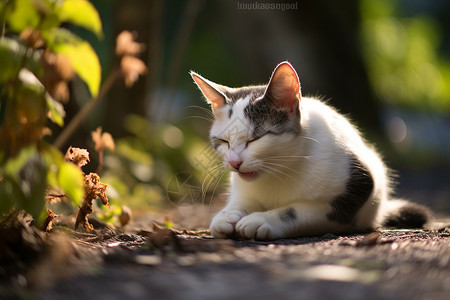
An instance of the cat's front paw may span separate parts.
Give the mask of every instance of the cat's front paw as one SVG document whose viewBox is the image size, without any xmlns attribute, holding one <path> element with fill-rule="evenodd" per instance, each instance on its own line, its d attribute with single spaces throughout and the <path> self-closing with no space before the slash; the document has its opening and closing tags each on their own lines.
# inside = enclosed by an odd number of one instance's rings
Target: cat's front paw
<svg viewBox="0 0 450 300">
<path fill-rule="evenodd" d="M 223 210 L 212 219 L 210 227 L 210 231 L 212 235 L 216 238 L 226 238 L 232 236 L 235 232 L 235 226 L 238 221 L 244 216 L 244 213 L 238 210 L 233 210 L 229 211 Z"/>
<path fill-rule="evenodd" d="M 236 230 L 243 238 L 259 240 L 272 240 L 280 237 L 273 226 L 269 223 L 264 214 L 264 213 L 255 212 L 247 216 L 242 218 L 236 225 Z"/>
</svg>

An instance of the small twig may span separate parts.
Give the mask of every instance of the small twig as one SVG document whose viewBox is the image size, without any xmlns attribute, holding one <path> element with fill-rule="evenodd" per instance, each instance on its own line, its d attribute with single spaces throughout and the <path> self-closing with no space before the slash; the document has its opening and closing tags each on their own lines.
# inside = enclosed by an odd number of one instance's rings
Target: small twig
<svg viewBox="0 0 450 300">
<path fill-rule="evenodd" d="M 97 96 L 88 101 L 75 116 L 67 125 L 61 133 L 57 138 L 53 144 L 56 148 L 61 149 L 69 138 L 92 111 L 94 108 L 111 88 L 116 80 L 120 77 L 121 73 L 120 68 L 114 68 L 108 76 L 101 88 Z"/>
<path fill-rule="evenodd" d="M 104 149 L 99 149 L 99 163 L 97 168 L 96 173 L 100 173 L 102 171 L 103 167 L 103 155 Z"/>
<path fill-rule="evenodd" d="M 64 194 L 47 194 L 48 197 L 57 198 L 62 198 L 67 196 Z"/>
</svg>

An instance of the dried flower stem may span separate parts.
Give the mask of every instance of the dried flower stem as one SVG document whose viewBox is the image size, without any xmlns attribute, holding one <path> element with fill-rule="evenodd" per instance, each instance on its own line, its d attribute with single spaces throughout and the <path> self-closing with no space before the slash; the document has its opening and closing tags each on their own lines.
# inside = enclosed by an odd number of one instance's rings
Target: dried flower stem
<svg viewBox="0 0 450 300">
<path fill-rule="evenodd" d="M 97 96 L 92 98 L 87 102 L 75 116 L 67 125 L 61 133 L 56 139 L 53 144 L 56 148 L 61 149 L 69 138 L 92 111 L 94 108 L 111 88 L 117 79 L 121 77 L 121 72 L 119 68 L 114 68 L 110 73 L 101 88 Z"/>
</svg>

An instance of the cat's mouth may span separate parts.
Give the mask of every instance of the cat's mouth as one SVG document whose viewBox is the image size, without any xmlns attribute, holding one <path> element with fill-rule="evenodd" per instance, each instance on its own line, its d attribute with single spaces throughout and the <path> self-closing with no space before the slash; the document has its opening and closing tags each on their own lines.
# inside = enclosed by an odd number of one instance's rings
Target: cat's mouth
<svg viewBox="0 0 450 300">
<path fill-rule="evenodd" d="M 260 175 L 259 174 L 258 172 L 240 172 L 238 171 L 239 176 L 244 179 L 249 180 L 251 180 L 256 178 Z"/>
</svg>

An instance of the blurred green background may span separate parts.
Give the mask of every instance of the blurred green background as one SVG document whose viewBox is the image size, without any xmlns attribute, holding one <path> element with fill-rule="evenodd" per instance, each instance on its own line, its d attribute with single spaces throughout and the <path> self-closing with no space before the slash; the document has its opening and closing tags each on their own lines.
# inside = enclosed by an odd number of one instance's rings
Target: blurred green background
<svg viewBox="0 0 450 300">
<path fill-rule="evenodd" d="M 114 55 L 114 37 L 123 30 L 137 31 L 137 40 L 146 44 L 146 50 L 141 57 L 148 65 L 149 71 L 131 90 L 118 83 L 69 143 L 93 150 L 90 132 L 100 125 L 116 139 L 116 152 L 107 154 L 101 180 L 111 185 L 109 192 L 112 201 L 132 208 L 171 206 L 188 206 L 195 202 L 210 202 L 222 189 L 225 175 L 208 168 L 212 160 L 207 141 L 210 115 L 204 110 L 209 108 L 187 72 L 194 70 L 213 81 L 233 87 L 267 82 L 274 67 L 283 60 L 289 60 L 299 72 L 303 95 L 320 96 L 352 119 L 383 154 L 388 165 L 396 170 L 399 196 L 430 205 L 437 212 L 450 213 L 450 2 L 419 0 L 352 0 L 344 1 L 322 0 L 257 1 L 260 3 L 288 4 L 292 9 L 263 9 L 250 0 L 227 1 L 91 0 L 101 14 L 106 38 L 100 41 L 86 32 L 77 32 L 92 43 L 100 58 L 104 76 L 112 67 Z M 75 81 L 71 88 L 73 97 L 67 109 L 69 120 L 87 98 L 84 91 Z M 96 169 L 95 156 L 90 167 Z"/>
</svg>

